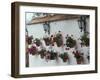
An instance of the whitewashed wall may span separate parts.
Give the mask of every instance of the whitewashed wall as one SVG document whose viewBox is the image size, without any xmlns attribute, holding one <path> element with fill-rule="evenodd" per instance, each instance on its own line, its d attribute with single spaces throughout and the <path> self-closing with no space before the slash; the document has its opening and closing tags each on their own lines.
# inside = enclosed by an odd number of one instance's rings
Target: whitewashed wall
<svg viewBox="0 0 100 80">
<path fill-rule="evenodd" d="M 64 36 L 65 38 L 66 34 L 72 35 L 70 34 L 74 35 L 75 38 L 79 38 L 81 34 L 82 35 L 82 33 L 81 33 L 78 25 L 77 19 L 72 19 L 74 20 L 66 20 L 51 22 L 50 25 L 50 30 L 51 34 L 55 34 L 54 33 L 59 31 L 60 30 Z M 35 67 L 40 66 L 44 66 L 57 65 L 65 65 L 68 63 L 63 63 L 61 59 L 59 63 L 60 64 L 57 64 L 55 60 L 48 62 L 47 63 L 44 59 L 40 59 L 40 57 L 38 56 L 33 56 L 29 55 L 29 66 L 31 67 L 35 66 L 33 67 L 37 66 Z M 44 34 L 43 24 L 42 23 L 40 24 L 27 25 L 27 30 L 28 28 L 29 35 L 33 35 L 34 38 L 43 38 Z M 72 63 L 75 62 L 74 60 Z"/>
<path fill-rule="evenodd" d="M 59 21 L 51 22 L 50 25 L 51 34 L 55 34 L 53 33 L 60 31 L 58 30 L 63 31 L 61 32 L 65 35 L 66 34 L 70 34 L 71 35 L 72 34 L 76 37 L 74 38 L 79 38 L 82 33 L 80 31 L 78 24 L 77 19 L 72 19 L 74 20 L 67 20 Z M 43 37 L 44 33 L 43 24 L 42 23 L 40 24 L 27 25 L 27 30 L 28 28 L 29 35 L 33 35 L 35 38 L 39 38 Z"/>
<path fill-rule="evenodd" d="M 33 25 L 28 25 L 27 28 L 29 36 L 33 35 L 34 38 L 43 38 L 44 33 L 43 24 L 35 24 Z"/>
<path fill-rule="evenodd" d="M 59 30 L 62 32 L 64 39 L 68 33 L 68 35 L 73 35 L 75 39 L 79 38 L 82 34 L 80 31 L 78 24 L 77 19 L 72 19 L 74 20 L 65 20 L 61 21 L 53 22 L 50 24 L 51 28 L 51 33 L 54 33 L 59 31 Z M 64 41 L 65 43 L 65 38 Z"/>
</svg>

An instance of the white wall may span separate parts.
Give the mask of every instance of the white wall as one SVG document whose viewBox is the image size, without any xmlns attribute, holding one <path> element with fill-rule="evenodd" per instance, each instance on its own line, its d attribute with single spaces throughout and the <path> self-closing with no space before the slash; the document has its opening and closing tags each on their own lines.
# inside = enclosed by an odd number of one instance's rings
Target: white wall
<svg viewBox="0 0 100 80">
<path fill-rule="evenodd" d="M 66 40 L 65 38 L 67 34 L 75 36 L 73 37 L 77 39 L 83 34 L 80 32 L 80 31 L 77 20 L 79 19 L 73 19 L 71 20 L 64 20 L 52 22 L 50 22 L 50 34 L 55 34 L 56 31 L 56 33 L 60 30 L 62 33 L 64 38 L 64 42 L 65 44 Z M 67 65 L 67 64 L 62 62 L 62 60 L 60 60 L 59 64 L 56 64 L 56 61 L 46 62 L 46 60 L 42 59 L 38 56 L 31 56 L 30 54 L 29 59 L 29 67 L 35 67 L 42 66 L 40 67 L 45 66 L 50 66 L 63 65 Z M 39 38 L 40 39 L 41 37 L 42 39 L 45 33 L 44 32 L 43 23 L 39 23 L 41 24 L 37 24 L 27 25 L 26 27 L 28 31 L 29 36 L 33 35 L 34 40 L 35 38 Z M 26 18 L 30 17 L 31 16 L 27 16 Z"/>
<path fill-rule="evenodd" d="M 33 38 L 43 38 L 44 33 L 43 24 L 33 24 L 35 25 L 30 25 L 26 26 L 28 31 L 29 36 L 33 35 Z"/>
<path fill-rule="evenodd" d="M 100 14 L 100 0 L 1 0 L 0 5 L 0 11 L 1 9 L 0 16 L 0 29 L 1 27 L 0 32 L 0 80 L 17 80 L 14 78 L 10 77 L 10 72 L 11 62 L 10 58 L 11 60 L 11 2 L 14 1 L 27 1 L 34 2 L 49 3 L 64 4 L 82 5 L 94 6 L 98 6 L 99 7 L 98 10 L 99 8 L 98 14 Z M 97 74 L 86 74 L 72 75 L 58 76 L 46 77 L 30 78 L 16 79 L 19 80 L 100 80 L 100 61 L 99 63 L 100 59 L 100 54 L 98 54 L 98 63 L 99 73 Z M 98 27 L 98 32 L 100 36 L 100 27 Z M 100 38 L 98 35 L 98 42 L 99 40 L 98 44 L 100 44 Z M 98 20 L 100 21 L 100 16 L 98 16 Z M 100 26 L 100 23 L 98 23 L 98 26 Z M 100 49 L 98 50 L 99 52 L 97 53 L 100 53 Z M 100 45 L 97 46 L 100 47 Z"/>
<path fill-rule="evenodd" d="M 53 33 L 54 35 L 54 33 L 59 31 L 60 30 L 63 34 L 65 38 L 66 34 L 72 35 L 76 38 L 79 38 L 82 33 L 80 31 L 79 26 L 77 20 L 78 19 L 75 19 L 71 20 L 65 20 L 61 21 L 53 22 L 50 24 L 51 28 L 51 33 Z"/>
<path fill-rule="evenodd" d="M 82 33 L 81 33 L 78 25 L 77 19 L 72 19 L 74 20 L 64 20 L 60 21 L 50 22 L 50 32 L 51 34 L 55 34 L 56 31 L 56 34 L 59 30 L 63 33 L 64 37 L 68 34 L 71 35 L 71 34 L 75 36 L 75 38 L 79 38 L 81 34 L 82 35 Z M 26 26 L 28 31 L 29 36 L 33 35 L 34 38 L 42 38 L 45 33 L 44 34 L 43 23 L 41 23 L 39 24 L 28 25 Z"/>
</svg>

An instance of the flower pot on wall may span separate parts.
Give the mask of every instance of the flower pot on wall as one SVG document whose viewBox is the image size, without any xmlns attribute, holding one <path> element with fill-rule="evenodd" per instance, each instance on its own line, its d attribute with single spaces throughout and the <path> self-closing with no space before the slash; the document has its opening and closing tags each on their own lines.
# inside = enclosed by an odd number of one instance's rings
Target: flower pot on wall
<svg viewBox="0 0 100 80">
<path fill-rule="evenodd" d="M 63 62 L 67 62 L 68 58 L 66 57 L 67 58 L 63 58 Z"/>
<path fill-rule="evenodd" d="M 33 55 L 37 54 L 38 52 L 37 48 L 34 46 L 32 46 L 32 47 L 28 49 L 28 52 Z"/>
<path fill-rule="evenodd" d="M 42 60 L 45 56 L 45 52 L 47 51 L 42 49 L 40 52 L 39 50 L 39 53 Z"/>
<path fill-rule="evenodd" d="M 35 44 L 38 46 L 42 45 L 41 44 L 40 40 L 36 38 L 35 40 Z"/>
<path fill-rule="evenodd" d="M 68 58 L 68 54 L 66 53 L 62 53 L 64 54 L 60 54 L 59 57 L 64 61 L 62 62 L 67 62 Z"/>
<path fill-rule="evenodd" d="M 74 52 L 73 53 L 77 61 L 77 64 L 81 64 L 83 62 L 83 58 L 82 54 L 78 51 Z"/>
<path fill-rule="evenodd" d="M 45 56 L 43 52 L 42 54 L 40 54 L 41 59 L 43 59 Z"/>
<path fill-rule="evenodd" d="M 49 46 L 50 42 L 49 36 L 48 38 L 44 38 L 44 39 L 46 46 Z"/>
<path fill-rule="evenodd" d="M 63 41 L 61 39 L 57 39 L 56 43 L 58 47 L 61 47 L 63 45 Z"/>
<path fill-rule="evenodd" d="M 26 40 L 29 45 L 33 43 L 32 42 L 33 37 L 31 36 L 29 37 L 27 37 Z"/>
<path fill-rule="evenodd" d="M 83 58 L 81 56 L 78 60 L 77 58 L 77 64 L 81 64 L 83 62 Z"/>
<path fill-rule="evenodd" d="M 83 44 L 87 46 L 89 46 L 89 41 L 88 34 L 86 33 L 84 33 L 84 36 L 83 34 L 81 38 L 82 44 Z"/>
<path fill-rule="evenodd" d="M 61 45 L 62 47 L 63 43 L 62 34 L 59 33 L 55 35 L 57 36 L 54 38 L 54 40 L 59 48 Z"/>
<path fill-rule="evenodd" d="M 50 55 L 50 60 L 55 60 L 57 57 L 57 53 L 52 51 L 50 53 L 51 57 Z"/>
<path fill-rule="evenodd" d="M 81 64 L 81 61 L 79 60 L 77 60 L 77 64 Z"/>
<path fill-rule="evenodd" d="M 69 37 L 66 39 L 66 46 L 72 48 L 76 45 L 76 42 L 73 38 Z"/>
</svg>

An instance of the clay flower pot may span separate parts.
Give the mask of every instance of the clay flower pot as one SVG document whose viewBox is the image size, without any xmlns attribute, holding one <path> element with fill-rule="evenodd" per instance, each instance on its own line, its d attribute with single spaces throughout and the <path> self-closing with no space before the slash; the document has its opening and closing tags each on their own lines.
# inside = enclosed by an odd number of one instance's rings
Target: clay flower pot
<svg viewBox="0 0 100 80">
<path fill-rule="evenodd" d="M 32 46 L 32 47 L 28 49 L 28 52 L 33 55 L 37 54 L 37 50 L 38 51 L 36 47 L 34 46 Z"/>
<path fill-rule="evenodd" d="M 55 60 L 57 57 L 57 53 L 52 51 L 50 53 L 50 60 Z"/>
<path fill-rule="evenodd" d="M 81 56 L 78 60 L 77 58 L 77 64 L 82 64 L 83 60 L 83 58 Z"/>
<path fill-rule="evenodd" d="M 62 34 L 57 34 L 55 38 L 55 41 L 58 47 L 61 47 L 63 45 Z"/>
<path fill-rule="evenodd" d="M 59 57 L 64 61 L 62 62 L 67 62 L 68 58 L 68 54 L 66 53 L 62 54 L 59 55 Z"/>
<path fill-rule="evenodd" d="M 81 64 L 81 61 L 77 60 L 77 64 Z"/>
<path fill-rule="evenodd" d="M 35 43 L 38 47 L 39 45 L 40 47 L 41 43 L 39 39 L 35 39 Z"/>
<path fill-rule="evenodd" d="M 29 37 L 27 37 L 26 40 L 29 45 L 33 43 L 32 42 L 33 37 L 31 36 Z"/>
<path fill-rule="evenodd" d="M 49 46 L 50 42 L 49 36 L 48 38 L 44 38 L 44 39 L 46 46 Z"/>
<path fill-rule="evenodd" d="M 66 40 L 66 46 L 71 48 L 75 46 L 76 45 L 76 41 L 71 37 L 67 37 Z"/>
<path fill-rule="evenodd" d="M 37 53 L 41 54 L 40 55 L 40 56 L 42 60 L 45 56 L 45 54 L 46 50 L 43 50 L 43 49 Z"/>
<path fill-rule="evenodd" d="M 74 54 L 74 55 L 77 61 L 77 64 L 81 64 L 83 61 L 83 56 L 81 55 L 84 55 L 77 51 L 72 53 Z"/>
<path fill-rule="evenodd" d="M 41 56 L 41 60 L 42 59 L 46 56 L 43 54 L 39 55 Z"/>
<path fill-rule="evenodd" d="M 63 58 L 63 62 L 67 62 L 68 58 L 66 57 L 67 58 Z"/>
<path fill-rule="evenodd" d="M 46 61 L 50 60 L 51 55 L 49 51 L 47 51 L 45 55 L 45 57 Z"/>
</svg>

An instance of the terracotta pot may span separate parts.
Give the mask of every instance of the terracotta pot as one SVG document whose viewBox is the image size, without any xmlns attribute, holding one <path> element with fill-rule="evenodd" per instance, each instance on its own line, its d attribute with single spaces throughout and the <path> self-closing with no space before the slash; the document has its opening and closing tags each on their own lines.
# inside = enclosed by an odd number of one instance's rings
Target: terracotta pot
<svg viewBox="0 0 100 80">
<path fill-rule="evenodd" d="M 49 46 L 50 42 L 50 39 L 48 38 L 44 38 L 44 39 L 46 46 Z"/>
<path fill-rule="evenodd" d="M 33 37 L 31 36 L 29 37 L 27 37 L 26 41 L 27 41 L 29 45 L 33 43 L 32 42 Z"/>
<path fill-rule="evenodd" d="M 50 52 L 50 60 L 55 60 L 57 57 L 57 53 L 53 52 Z"/>
<path fill-rule="evenodd" d="M 81 64 L 83 60 L 83 58 L 81 56 L 78 60 L 77 58 L 77 64 Z"/>
<path fill-rule="evenodd" d="M 65 58 L 64 57 L 63 62 L 67 62 L 67 58 Z"/>
<path fill-rule="evenodd" d="M 46 51 L 42 50 L 39 52 L 41 58 L 43 59 L 45 56 L 45 52 Z"/>
<path fill-rule="evenodd" d="M 79 60 L 77 60 L 77 64 L 81 64 L 81 61 Z"/>
<path fill-rule="evenodd" d="M 45 57 L 44 54 L 39 55 L 41 56 L 41 60 L 42 59 Z"/>
<path fill-rule="evenodd" d="M 37 44 L 35 45 L 40 46 L 40 43 L 38 42 L 35 43 Z"/>
</svg>

